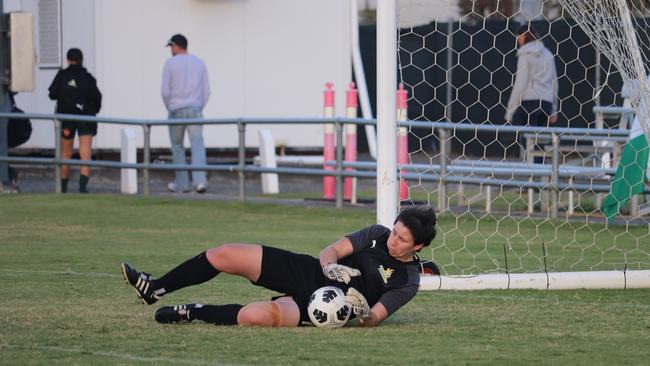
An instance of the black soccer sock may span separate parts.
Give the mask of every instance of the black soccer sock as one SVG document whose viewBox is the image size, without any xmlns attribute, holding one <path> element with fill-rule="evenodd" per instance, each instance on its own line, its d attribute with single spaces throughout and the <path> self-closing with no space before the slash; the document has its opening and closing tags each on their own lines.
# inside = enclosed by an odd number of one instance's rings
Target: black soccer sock
<svg viewBox="0 0 650 366">
<path fill-rule="evenodd" d="M 229 304 L 227 305 L 205 305 L 192 309 L 189 314 L 190 320 L 198 320 L 217 325 L 237 325 L 237 316 L 239 312 L 243 307 L 243 305 L 237 304 Z"/>
<path fill-rule="evenodd" d="M 82 193 L 88 193 L 87 187 L 89 179 L 89 176 L 84 175 L 80 175 L 79 180 L 79 192 Z"/>
<path fill-rule="evenodd" d="M 198 255 L 186 261 L 170 271 L 160 278 L 153 281 L 157 294 L 161 289 L 160 294 L 170 293 L 179 289 L 205 282 L 213 278 L 221 272 L 214 268 L 207 258 L 206 252 L 203 252 Z"/>
<path fill-rule="evenodd" d="M 68 182 L 69 182 L 68 178 L 63 178 L 65 179 L 61 179 L 61 192 L 63 193 L 67 193 L 68 187 Z"/>
</svg>

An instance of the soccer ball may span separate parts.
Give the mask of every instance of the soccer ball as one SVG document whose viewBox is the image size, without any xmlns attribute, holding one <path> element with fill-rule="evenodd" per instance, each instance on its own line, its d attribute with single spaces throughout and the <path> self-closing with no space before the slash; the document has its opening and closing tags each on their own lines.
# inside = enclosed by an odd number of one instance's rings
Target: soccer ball
<svg viewBox="0 0 650 366">
<path fill-rule="evenodd" d="M 308 314 L 311 321 L 316 327 L 327 328 L 338 328 L 344 326 L 350 317 L 351 310 L 345 301 L 345 296 L 342 290 L 333 286 L 327 286 L 318 289 L 311 295 L 308 306 Z"/>
</svg>

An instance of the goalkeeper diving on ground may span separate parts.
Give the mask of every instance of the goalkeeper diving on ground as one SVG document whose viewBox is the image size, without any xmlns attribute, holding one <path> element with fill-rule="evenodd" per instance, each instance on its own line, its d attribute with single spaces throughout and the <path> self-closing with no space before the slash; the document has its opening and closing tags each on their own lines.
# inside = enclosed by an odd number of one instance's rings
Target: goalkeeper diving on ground
<svg viewBox="0 0 650 366">
<path fill-rule="evenodd" d="M 293 327 L 309 321 L 307 310 L 310 297 L 317 289 L 326 286 L 336 286 L 346 294 L 345 299 L 360 326 L 377 326 L 415 296 L 419 287 L 420 273 L 426 270 L 416 253 L 428 246 L 436 235 L 436 214 L 430 206 L 417 206 L 402 210 L 396 219 L 392 230 L 382 225 L 373 225 L 350 234 L 331 244 L 320 252 L 319 258 L 262 245 L 252 244 L 224 244 L 201 253 L 179 265 L 158 279 L 145 272 L 139 272 L 125 261 L 121 267 L 124 278 L 136 291 L 143 303 L 151 305 L 163 297 L 177 290 L 209 281 L 221 273 L 241 276 L 255 284 L 283 294 L 266 301 L 243 304 L 208 305 L 192 304 L 159 307 L 153 316 L 159 323 L 176 323 L 197 320 L 218 325 Z M 440 274 L 435 264 L 430 261 L 426 272 Z"/>
</svg>

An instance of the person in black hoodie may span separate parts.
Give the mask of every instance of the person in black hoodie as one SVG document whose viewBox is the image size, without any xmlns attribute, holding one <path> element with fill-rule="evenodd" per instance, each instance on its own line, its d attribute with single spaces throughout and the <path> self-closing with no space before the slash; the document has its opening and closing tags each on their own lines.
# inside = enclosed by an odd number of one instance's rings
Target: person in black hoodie
<svg viewBox="0 0 650 366">
<path fill-rule="evenodd" d="M 102 96 L 97 86 L 96 80 L 83 66 L 83 55 L 81 50 L 77 48 L 70 48 L 67 53 L 67 59 L 68 67 L 58 72 L 49 88 L 49 98 L 56 101 L 56 113 L 65 114 L 73 114 L 93 116 L 97 114 L 101 107 Z M 73 145 L 75 134 L 79 134 L 79 153 L 81 160 L 92 160 L 92 139 L 97 133 L 97 122 L 80 122 L 62 120 L 61 153 L 63 159 L 71 159 L 73 151 Z M 90 166 L 80 166 L 79 193 L 88 193 L 87 187 L 89 179 Z M 63 194 L 67 192 L 70 166 L 61 165 L 61 186 Z"/>
</svg>

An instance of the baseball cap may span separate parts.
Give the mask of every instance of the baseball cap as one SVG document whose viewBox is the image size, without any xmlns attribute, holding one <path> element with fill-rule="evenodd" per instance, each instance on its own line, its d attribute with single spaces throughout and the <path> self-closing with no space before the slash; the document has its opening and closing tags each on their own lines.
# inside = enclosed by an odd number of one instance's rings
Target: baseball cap
<svg viewBox="0 0 650 366">
<path fill-rule="evenodd" d="M 172 46 L 170 45 L 174 44 L 184 49 L 186 49 L 188 44 L 186 37 L 181 34 L 175 34 L 168 40 L 165 47 Z"/>
</svg>

